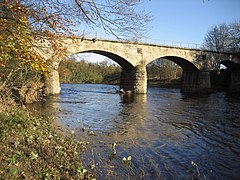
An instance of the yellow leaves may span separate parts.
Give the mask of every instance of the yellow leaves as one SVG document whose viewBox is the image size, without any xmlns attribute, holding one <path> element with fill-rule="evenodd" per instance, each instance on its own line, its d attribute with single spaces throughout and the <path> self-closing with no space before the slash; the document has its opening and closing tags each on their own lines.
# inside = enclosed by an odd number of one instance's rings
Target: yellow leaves
<svg viewBox="0 0 240 180">
<path fill-rule="evenodd" d="M 0 18 L 0 25 L 1 23 L 0 30 L 1 34 L 0 35 L 0 67 L 14 68 L 14 63 L 17 67 L 30 66 L 34 69 L 39 72 L 46 71 L 47 67 L 46 63 L 43 63 L 41 57 L 34 52 L 32 48 L 33 35 L 30 29 L 28 20 L 26 12 L 27 12 L 26 8 L 20 3 L 16 0 L 11 1 L 5 0 L 3 2 L 6 8 L 3 9 L 5 16 Z"/>
<path fill-rule="evenodd" d="M 52 53 L 52 60 L 59 59 L 64 59 L 67 54 L 66 48 L 60 40 L 56 38 L 56 34 L 64 34 L 64 33 L 72 35 L 71 37 L 73 38 L 73 34 L 68 26 L 72 26 L 73 22 L 69 19 L 59 13 L 59 7 L 53 5 L 46 0 L 42 1 L 46 3 L 42 3 L 38 8 L 31 6 L 26 6 L 27 3 L 21 4 L 22 1 L 16 0 L 5 0 L 1 1 L 1 5 L 7 7 L 3 9 L 5 17 L 0 17 L 0 61 L 0 67 L 6 67 L 11 62 L 15 62 L 15 63 L 29 66 L 35 70 L 42 73 L 47 73 L 50 62 L 47 62 L 40 57 L 33 49 L 37 50 L 33 45 L 35 42 L 34 38 L 38 37 L 41 39 L 45 38 L 47 42 L 42 44 L 49 44 L 49 47 L 47 47 Z M 35 30 L 39 27 L 43 28 L 37 31 Z"/>
<path fill-rule="evenodd" d="M 37 71 L 41 70 L 40 69 L 39 65 L 37 64 L 31 64 L 32 67 Z"/>
<path fill-rule="evenodd" d="M 27 21 L 26 17 L 22 17 L 19 19 L 21 23 L 28 24 L 28 19 Z"/>
<path fill-rule="evenodd" d="M 31 61 L 31 65 L 36 71 L 41 72 L 45 71 L 46 69 L 46 67 L 43 67 L 46 65 L 41 63 L 41 59 L 38 59 L 37 63 L 36 61 L 32 62 Z"/>
</svg>

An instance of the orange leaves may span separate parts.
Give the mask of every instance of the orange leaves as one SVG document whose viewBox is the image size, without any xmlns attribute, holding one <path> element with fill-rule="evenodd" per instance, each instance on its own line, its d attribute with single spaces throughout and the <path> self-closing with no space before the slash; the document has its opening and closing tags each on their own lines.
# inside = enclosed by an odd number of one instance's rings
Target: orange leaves
<svg viewBox="0 0 240 180">
<path fill-rule="evenodd" d="M 1 7 L 0 7 L 4 14 L 4 16 L 0 16 L 0 30 L 1 34 L 0 35 L 0 66 L 8 69 L 20 67 L 20 68 L 26 65 L 29 66 L 37 66 L 42 68 L 34 68 L 37 69 L 42 69 L 46 68 L 44 64 L 39 63 L 41 59 L 41 57 L 35 53 L 32 48 L 32 44 L 33 38 L 29 24 L 28 18 L 26 13 L 27 11 L 25 7 L 16 0 L 9 1 L 5 0 L 1 3 Z"/>
<path fill-rule="evenodd" d="M 60 1 L 52 0 L 47 0 L 35 1 L 31 0 L 27 1 L 11 0 L 1 0 L 0 9 L 4 16 L 0 14 L 0 67 L 9 68 L 14 68 L 14 66 L 21 67 L 26 65 L 39 72 L 46 73 L 52 63 L 51 61 L 58 59 L 63 59 L 67 56 L 66 48 L 60 38 L 62 36 L 69 35 L 74 39 L 74 32 L 70 27 L 74 26 L 73 22 L 62 11 Z M 51 51 L 52 59 L 45 60 L 41 56 L 39 52 L 46 52 L 46 49 Z M 37 46 L 36 45 L 36 39 L 40 39 L 43 43 Z M 46 40 L 46 43 L 43 42 Z"/>
<path fill-rule="evenodd" d="M 32 74 L 39 75 L 39 73 L 47 75 L 51 68 L 57 68 L 56 60 L 61 60 L 65 58 L 67 54 L 66 48 L 61 38 L 71 35 L 73 37 L 73 31 L 71 27 L 75 24 L 70 19 L 67 11 L 62 12 L 62 7 L 60 1 L 56 0 L 28 0 L 24 1 L 16 0 L 0 0 L 0 87 L 10 87 L 14 84 L 22 85 L 27 78 L 32 77 Z"/>
</svg>

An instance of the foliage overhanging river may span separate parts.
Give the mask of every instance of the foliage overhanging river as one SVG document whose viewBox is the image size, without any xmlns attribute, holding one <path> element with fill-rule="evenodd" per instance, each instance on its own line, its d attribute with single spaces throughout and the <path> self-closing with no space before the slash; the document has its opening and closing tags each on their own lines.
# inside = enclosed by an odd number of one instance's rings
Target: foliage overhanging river
<svg viewBox="0 0 240 180">
<path fill-rule="evenodd" d="M 138 179 L 142 178 L 147 179 L 190 179 L 197 175 L 198 169 L 200 174 L 200 179 L 237 179 L 240 175 L 240 97 L 221 92 L 208 95 L 189 96 L 181 94 L 179 89 L 148 88 L 148 94 L 144 95 L 138 95 L 122 96 L 115 93 L 114 87 L 118 88 L 117 86 L 97 84 L 61 84 L 61 95 L 51 97 L 44 103 L 36 103 L 29 108 L 35 108 L 46 116 L 56 116 L 56 121 L 53 123 L 67 135 L 72 137 L 79 141 L 85 141 L 89 142 L 84 153 L 80 155 L 82 160 L 94 170 L 99 180 L 108 176 L 114 179 Z M 113 155 L 111 144 L 116 143 L 116 155 Z M 124 156 L 126 159 L 131 157 L 130 161 L 123 162 Z M 74 136 L 70 135 L 72 131 L 76 132 Z"/>
</svg>

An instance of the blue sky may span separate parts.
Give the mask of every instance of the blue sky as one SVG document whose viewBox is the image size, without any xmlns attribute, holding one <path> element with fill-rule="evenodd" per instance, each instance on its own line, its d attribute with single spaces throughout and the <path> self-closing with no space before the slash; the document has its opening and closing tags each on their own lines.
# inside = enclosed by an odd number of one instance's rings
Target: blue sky
<svg viewBox="0 0 240 180">
<path fill-rule="evenodd" d="M 201 44 L 208 31 L 212 26 L 217 25 L 223 23 L 230 23 L 234 21 L 240 20 L 240 0 L 143 0 L 142 4 L 138 6 L 138 10 L 145 10 L 143 11 L 148 12 L 153 16 L 153 20 L 148 26 L 149 31 L 147 32 L 146 37 L 154 42 L 154 40 L 162 40 L 182 42 L 191 43 Z M 98 30 L 94 29 L 89 31 L 93 36 L 102 37 L 109 37 L 109 35 L 104 35 L 102 30 Z"/>
<path fill-rule="evenodd" d="M 199 44 L 200 47 L 203 42 L 204 38 L 212 26 L 224 23 L 230 23 L 234 21 L 240 20 L 240 0 L 175 0 L 144 0 L 143 4 L 141 4 L 138 8 L 145 11 L 150 13 L 153 17 L 153 21 L 148 25 L 149 29 L 146 35 L 147 39 L 142 41 L 147 42 L 161 44 L 162 40 L 173 41 L 187 43 Z M 97 30 L 92 30 L 92 35 L 103 38 L 110 37 L 109 35 L 103 35 L 101 30 L 94 32 Z M 105 58 L 92 54 L 90 59 L 99 59 L 101 60 Z"/>
<path fill-rule="evenodd" d="M 240 20 L 240 0 L 200 0 L 145 0 L 141 7 L 143 9 L 147 12 L 151 12 L 153 19 L 149 26 L 150 29 L 148 33 L 148 37 L 152 39 L 168 40 L 175 41 L 200 44 L 202 43 L 205 36 L 208 31 L 213 25 L 217 25 L 223 23 L 230 23 L 237 20 Z"/>
</svg>

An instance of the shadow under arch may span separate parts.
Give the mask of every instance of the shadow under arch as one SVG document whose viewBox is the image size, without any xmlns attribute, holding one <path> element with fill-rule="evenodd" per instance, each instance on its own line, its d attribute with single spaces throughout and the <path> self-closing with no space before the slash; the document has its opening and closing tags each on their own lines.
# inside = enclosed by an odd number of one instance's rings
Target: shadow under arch
<svg viewBox="0 0 240 180">
<path fill-rule="evenodd" d="M 224 60 L 226 61 L 220 61 L 219 63 L 223 65 L 230 71 L 240 71 L 240 64 L 232 61 Z"/>
<path fill-rule="evenodd" d="M 220 75 L 221 75 L 223 79 L 226 78 L 226 82 L 228 83 L 228 90 L 231 92 L 240 92 L 240 64 L 232 61 L 224 60 L 225 61 L 220 61 L 219 63 L 225 66 L 228 69 L 224 69 L 220 71 Z"/>
<path fill-rule="evenodd" d="M 210 77 L 209 72 L 202 71 L 196 67 L 193 63 L 181 57 L 175 56 L 162 56 L 164 57 L 159 57 L 161 58 L 169 60 L 175 63 L 180 66 L 183 70 L 181 80 L 181 92 L 184 93 L 203 93 L 201 92 L 207 93 L 211 92 L 211 90 Z"/>
<path fill-rule="evenodd" d="M 117 63 L 123 68 L 133 68 L 134 66 L 132 64 L 122 57 L 116 54 L 110 52 L 99 50 L 88 50 L 86 51 L 82 51 L 77 53 L 77 54 L 88 53 L 92 53 L 102 55 L 109 58 Z"/>
<path fill-rule="evenodd" d="M 160 57 L 168 60 L 169 60 L 179 65 L 183 70 L 184 71 L 188 71 L 192 72 L 195 71 L 199 71 L 199 70 L 194 64 L 187 60 L 183 58 L 175 56 L 163 56 L 165 57 Z"/>
</svg>

